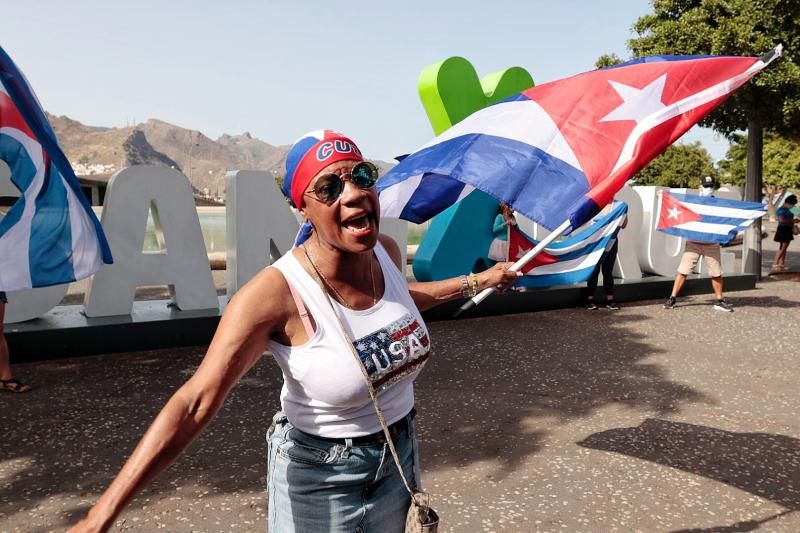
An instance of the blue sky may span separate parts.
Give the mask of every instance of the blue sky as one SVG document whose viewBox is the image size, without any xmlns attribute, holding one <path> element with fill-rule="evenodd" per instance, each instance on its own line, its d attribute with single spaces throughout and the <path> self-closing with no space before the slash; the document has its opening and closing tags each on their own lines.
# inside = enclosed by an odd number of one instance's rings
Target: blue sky
<svg viewBox="0 0 800 533">
<path fill-rule="evenodd" d="M 0 43 L 25 73 L 46 110 L 97 126 L 121 126 L 155 117 L 215 137 L 246 132 L 272 144 L 289 144 L 306 131 L 322 128 L 338 129 L 354 138 L 366 156 L 386 160 L 421 146 L 433 135 L 416 91 L 417 76 L 426 65 L 456 55 L 469 59 L 480 76 L 512 66 L 524 67 L 538 84 L 592 69 L 599 55 L 613 52 L 629 58 L 625 45 L 635 19 L 649 10 L 649 0 L 615 0 L 609 3 L 586 0 L 536 1 L 478 2 L 470 0 L 440 0 L 391 2 L 352 0 L 335 2 L 276 0 L 187 1 L 40 0 L 8 2 L 3 6 L 4 30 Z M 716 140 L 712 131 L 695 128 L 683 140 L 701 140 L 716 159 L 723 157 L 728 143 Z"/>
</svg>

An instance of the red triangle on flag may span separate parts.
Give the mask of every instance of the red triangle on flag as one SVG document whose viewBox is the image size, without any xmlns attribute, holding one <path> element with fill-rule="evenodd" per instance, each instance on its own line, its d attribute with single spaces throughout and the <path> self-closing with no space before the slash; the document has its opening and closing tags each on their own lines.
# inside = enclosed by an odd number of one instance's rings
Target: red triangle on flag
<svg viewBox="0 0 800 533">
<path fill-rule="evenodd" d="M 530 241 L 526 237 L 516 226 L 511 226 L 510 230 L 509 245 L 509 261 L 515 262 L 536 245 L 536 243 Z M 544 251 L 543 251 L 521 268 L 523 273 L 527 273 L 531 270 L 539 266 L 550 264 L 557 262 L 557 258 Z"/>
<path fill-rule="evenodd" d="M 702 220 L 702 216 L 694 212 L 685 205 L 677 200 L 664 190 L 661 194 L 661 202 L 659 219 L 657 229 L 665 229 L 690 222 Z"/>
</svg>

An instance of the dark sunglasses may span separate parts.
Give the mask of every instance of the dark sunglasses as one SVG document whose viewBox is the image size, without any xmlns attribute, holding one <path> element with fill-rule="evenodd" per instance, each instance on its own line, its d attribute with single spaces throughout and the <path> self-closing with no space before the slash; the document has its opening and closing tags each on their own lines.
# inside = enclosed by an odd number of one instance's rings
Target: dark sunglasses
<svg viewBox="0 0 800 533">
<path fill-rule="evenodd" d="M 323 175 L 318 178 L 314 187 L 310 193 L 306 193 L 329 205 L 335 202 L 340 196 L 344 189 L 344 182 L 348 180 L 360 189 L 367 190 L 375 186 L 378 176 L 378 168 L 372 163 L 367 161 L 363 161 L 356 164 L 350 172 L 346 172 L 341 175 L 332 173 Z"/>
</svg>

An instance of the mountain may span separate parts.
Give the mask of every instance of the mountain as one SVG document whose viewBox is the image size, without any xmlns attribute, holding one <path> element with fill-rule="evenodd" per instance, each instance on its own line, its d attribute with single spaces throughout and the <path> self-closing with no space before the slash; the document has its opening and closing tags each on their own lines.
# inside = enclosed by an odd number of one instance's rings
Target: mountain
<svg viewBox="0 0 800 533">
<path fill-rule="evenodd" d="M 284 164 L 290 145 L 274 146 L 253 137 L 248 132 L 238 135 L 224 134 L 214 141 L 198 131 L 186 129 L 155 119 L 150 119 L 134 126 L 111 128 L 88 126 L 67 117 L 47 115 L 63 149 L 79 175 L 88 174 L 107 176 L 126 166 L 145 164 L 171 166 L 184 173 L 198 194 L 216 197 L 224 197 L 224 176 L 227 170 L 265 170 L 277 177 L 284 175 Z M 383 172 L 392 167 L 392 163 L 374 161 Z"/>
</svg>

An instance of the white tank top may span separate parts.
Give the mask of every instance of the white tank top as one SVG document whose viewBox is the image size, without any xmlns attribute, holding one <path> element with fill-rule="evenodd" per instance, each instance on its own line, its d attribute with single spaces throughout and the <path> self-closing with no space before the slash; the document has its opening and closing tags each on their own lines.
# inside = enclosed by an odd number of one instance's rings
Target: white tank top
<svg viewBox="0 0 800 533">
<path fill-rule="evenodd" d="M 368 435 L 382 430 L 369 395 L 363 376 L 327 301 L 327 296 L 290 251 L 273 264 L 296 289 L 316 323 L 316 331 L 307 342 L 299 346 L 288 346 L 269 340 L 269 347 L 283 372 L 284 382 L 281 393 L 282 408 L 290 422 L 302 431 L 325 437 L 344 438 Z M 351 338 L 377 392 L 381 408 L 388 425 L 402 418 L 412 409 L 414 402 L 413 381 L 429 356 L 430 346 L 428 331 L 421 316 L 408 291 L 407 281 L 379 242 L 374 250 L 383 272 L 385 288 L 384 295 L 373 307 L 365 310 L 351 310 L 332 300 L 335 309 Z"/>
</svg>

